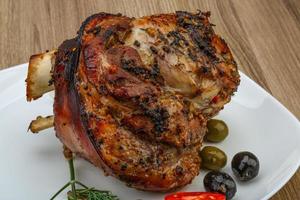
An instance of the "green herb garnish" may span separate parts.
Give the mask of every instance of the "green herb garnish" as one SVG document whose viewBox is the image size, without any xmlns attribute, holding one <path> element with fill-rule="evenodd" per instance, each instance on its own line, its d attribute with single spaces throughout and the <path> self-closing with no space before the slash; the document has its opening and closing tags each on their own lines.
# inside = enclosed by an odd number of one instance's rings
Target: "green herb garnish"
<svg viewBox="0 0 300 200">
<path fill-rule="evenodd" d="M 88 187 L 75 179 L 75 173 L 73 159 L 72 153 L 68 149 L 64 148 L 64 154 L 67 160 L 68 160 L 70 175 L 70 181 L 67 183 L 60 189 L 56 192 L 50 200 L 54 200 L 60 193 L 70 186 L 71 186 L 71 191 L 67 192 L 68 200 L 119 200 L 119 198 L 111 193 L 110 191 L 106 191 L 98 190 L 92 187 Z M 80 187 L 81 188 L 76 189 L 76 185 Z"/>
</svg>

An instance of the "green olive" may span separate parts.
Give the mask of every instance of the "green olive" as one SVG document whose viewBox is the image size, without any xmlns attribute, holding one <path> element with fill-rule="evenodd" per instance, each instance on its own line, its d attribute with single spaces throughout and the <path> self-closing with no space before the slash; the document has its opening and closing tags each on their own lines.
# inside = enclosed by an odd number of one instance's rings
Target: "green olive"
<svg viewBox="0 0 300 200">
<path fill-rule="evenodd" d="M 227 162 L 227 157 L 225 153 L 223 151 L 216 147 L 210 146 L 205 146 L 200 152 L 200 156 L 202 160 L 202 167 L 206 169 L 213 170 L 219 170 L 225 166 Z"/>
<path fill-rule="evenodd" d="M 208 130 L 205 136 L 205 140 L 211 142 L 220 142 L 224 140 L 227 137 L 228 133 L 228 128 L 225 122 L 221 120 L 213 119 L 209 119 L 207 123 L 207 128 Z"/>
</svg>

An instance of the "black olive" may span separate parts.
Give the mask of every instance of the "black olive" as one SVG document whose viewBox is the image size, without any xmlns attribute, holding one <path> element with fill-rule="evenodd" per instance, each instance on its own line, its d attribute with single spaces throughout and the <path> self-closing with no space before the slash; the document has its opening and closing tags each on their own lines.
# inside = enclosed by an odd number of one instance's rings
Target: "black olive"
<svg viewBox="0 0 300 200">
<path fill-rule="evenodd" d="M 222 172 L 212 171 L 208 173 L 207 173 L 203 180 L 205 189 L 210 192 L 215 192 L 224 194 L 226 196 L 226 200 L 229 200 L 233 198 L 237 190 L 236 185 L 234 181 L 231 176 L 226 173 Z"/>
<path fill-rule="evenodd" d="M 248 181 L 254 178 L 258 175 L 259 169 L 259 160 L 253 153 L 245 151 L 243 152 L 237 153 L 233 158 L 231 163 L 231 167 L 234 174 L 240 181 Z"/>
</svg>

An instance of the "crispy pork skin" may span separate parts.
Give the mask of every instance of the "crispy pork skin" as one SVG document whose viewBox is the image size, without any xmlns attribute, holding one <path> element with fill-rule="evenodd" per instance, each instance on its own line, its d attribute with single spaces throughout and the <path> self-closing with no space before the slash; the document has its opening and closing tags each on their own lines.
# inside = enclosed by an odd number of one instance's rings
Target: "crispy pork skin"
<svg viewBox="0 0 300 200">
<path fill-rule="evenodd" d="M 239 76 L 236 64 L 224 40 L 215 34 L 208 19 L 209 13 L 199 12 L 195 14 L 179 11 L 173 14 L 165 14 L 149 16 L 135 19 L 120 15 L 101 13 L 93 15 L 85 21 L 80 29 L 76 38 L 64 42 L 58 49 L 53 74 L 55 90 L 54 115 L 54 123 L 57 136 L 68 148 L 97 166 L 102 167 L 107 174 L 114 176 L 126 182 L 129 186 L 144 190 L 157 191 L 166 191 L 184 186 L 192 181 L 194 177 L 198 175 L 201 161 L 198 154 L 206 131 L 206 121 L 217 114 L 230 99 L 239 84 Z"/>
</svg>

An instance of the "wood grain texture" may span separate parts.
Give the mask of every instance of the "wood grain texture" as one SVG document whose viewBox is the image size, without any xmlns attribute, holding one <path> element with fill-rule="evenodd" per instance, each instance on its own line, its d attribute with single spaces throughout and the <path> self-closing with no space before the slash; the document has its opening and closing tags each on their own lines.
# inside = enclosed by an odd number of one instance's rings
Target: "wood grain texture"
<svg viewBox="0 0 300 200">
<path fill-rule="evenodd" d="M 183 10 L 194 11 L 198 9 L 212 11 L 211 21 L 216 25 L 215 29 L 227 42 L 232 50 L 240 69 L 263 87 L 280 101 L 300 119 L 300 0 L 294 0 L 205 0 L 130 0 L 84 0 L 80 1 L 62 0 L 0 0 L 0 69 L 21 63 L 27 62 L 30 55 L 57 47 L 64 39 L 73 37 L 84 19 L 91 14 L 98 12 L 122 13 L 126 15 L 136 17 L 150 14 Z M 290 200 L 300 199 L 300 170 L 271 200 L 277 200 L 281 199 Z"/>
</svg>

